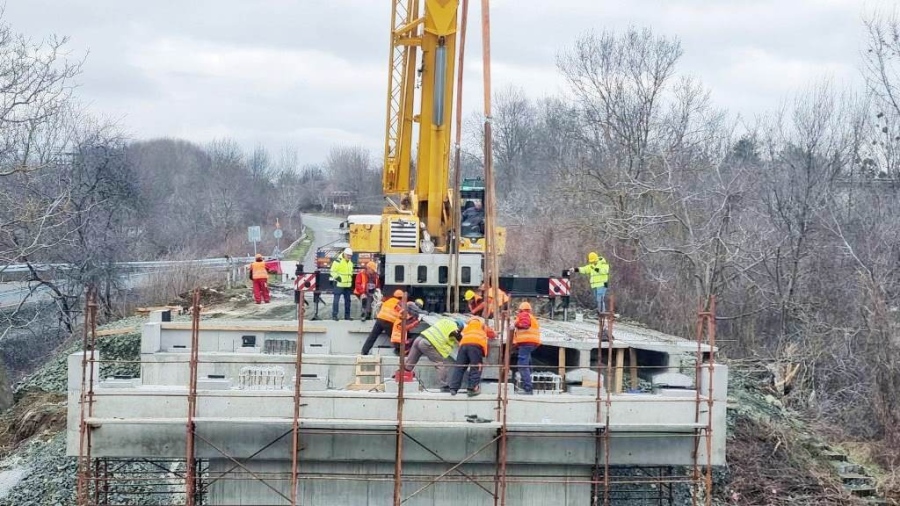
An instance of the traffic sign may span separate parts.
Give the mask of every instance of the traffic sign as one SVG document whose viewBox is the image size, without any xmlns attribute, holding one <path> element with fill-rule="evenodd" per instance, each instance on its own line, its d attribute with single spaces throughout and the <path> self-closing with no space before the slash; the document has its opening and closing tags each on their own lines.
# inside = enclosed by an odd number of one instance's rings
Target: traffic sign
<svg viewBox="0 0 900 506">
<path fill-rule="evenodd" d="M 281 229 L 276 229 L 273 233 L 273 234 L 276 239 L 280 239 L 282 237 L 283 233 Z"/>
<path fill-rule="evenodd" d="M 248 242 L 257 243 L 261 241 L 261 226 L 249 226 L 248 229 Z"/>
</svg>

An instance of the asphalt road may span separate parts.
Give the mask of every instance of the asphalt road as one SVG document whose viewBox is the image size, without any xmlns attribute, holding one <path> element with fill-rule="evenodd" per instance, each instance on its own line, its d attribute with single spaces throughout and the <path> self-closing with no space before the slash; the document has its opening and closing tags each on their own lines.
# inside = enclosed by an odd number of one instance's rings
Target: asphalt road
<svg viewBox="0 0 900 506">
<path fill-rule="evenodd" d="M 315 267 L 316 263 L 316 250 L 323 246 L 342 240 L 342 234 L 340 233 L 339 224 L 344 220 L 341 218 L 304 214 L 302 219 L 305 226 L 312 230 L 314 237 L 313 243 L 306 255 L 303 262 L 304 267 L 307 272 L 311 272 Z"/>
</svg>

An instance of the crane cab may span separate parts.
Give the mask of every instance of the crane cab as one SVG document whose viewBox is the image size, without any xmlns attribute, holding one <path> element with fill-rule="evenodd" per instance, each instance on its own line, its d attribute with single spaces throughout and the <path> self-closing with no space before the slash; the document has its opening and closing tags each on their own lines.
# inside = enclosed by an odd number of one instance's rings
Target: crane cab
<svg viewBox="0 0 900 506">
<path fill-rule="evenodd" d="M 485 193 L 485 187 L 484 180 L 479 178 L 467 178 L 462 181 L 460 188 L 459 200 L 460 218 L 460 232 L 459 247 L 460 253 L 485 253 L 485 215 L 484 211 Z M 505 229 L 497 226 L 497 243 L 498 253 L 502 254 L 505 249 Z"/>
</svg>

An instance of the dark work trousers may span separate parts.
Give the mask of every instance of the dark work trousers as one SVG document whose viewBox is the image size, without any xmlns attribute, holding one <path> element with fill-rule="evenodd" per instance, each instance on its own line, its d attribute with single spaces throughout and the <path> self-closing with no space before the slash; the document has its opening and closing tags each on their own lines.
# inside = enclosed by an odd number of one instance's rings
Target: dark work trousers
<svg viewBox="0 0 900 506">
<path fill-rule="evenodd" d="M 342 296 L 344 297 L 344 320 L 350 320 L 350 309 L 352 288 L 348 287 L 335 287 L 333 292 L 334 296 L 333 303 L 332 318 L 336 320 L 338 316 L 339 301 Z"/>
<path fill-rule="evenodd" d="M 372 318 L 372 304 L 373 298 L 372 294 L 365 294 L 360 298 L 361 304 L 361 317 L 363 321 Z"/>
<path fill-rule="evenodd" d="M 533 388 L 531 374 L 531 358 L 532 352 L 538 347 L 533 344 L 523 344 L 521 345 L 517 345 L 517 361 L 518 371 L 521 375 L 523 388 L 524 392 L 532 392 Z"/>
<path fill-rule="evenodd" d="M 362 355 L 368 355 L 375 343 L 382 333 L 389 335 L 392 333 L 393 324 L 384 320 L 376 318 L 375 322 L 372 329 L 363 345 L 361 352 Z"/>
<path fill-rule="evenodd" d="M 469 375 L 467 384 L 470 391 L 475 389 L 480 385 L 482 365 L 484 357 L 483 348 L 479 345 L 472 345 L 468 344 L 460 347 L 457 356 L 450 385 L 450 391 L 458 391 L 462 384 L 463 378 L 468 368 Z"/>
</svg>

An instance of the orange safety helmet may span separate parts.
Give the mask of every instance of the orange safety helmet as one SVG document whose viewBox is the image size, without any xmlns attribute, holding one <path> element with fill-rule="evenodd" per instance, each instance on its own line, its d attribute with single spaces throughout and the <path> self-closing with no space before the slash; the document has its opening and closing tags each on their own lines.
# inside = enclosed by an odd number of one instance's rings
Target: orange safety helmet
<svg viewBox="0 0 900 506">
<path fill-rule="evenodd" d="M 263 255 L 261 254 L 256 254 L 255 259 L 255 260 L 259 261 L 263 260 Z"/>
<path fill-rule="evenodd" d="M 533 309 L 532 308 L 529 302 L 525 301 L 524 301 L 519 304 L 518 309 L 518 310 L 523 311 L 530 311 Z"/>
<path fill-rule="evenodd" d="M 404 294 L 403 290 L 397 289 L 393 294 L 394 297 L 398 298 L 402 298 Z"/>
<path fill-rule="evenodd" d="M 377 265 L 375 262 L 371 261 L 369 261 L 366 265 L 367 268 L 372 270 L 375 271 L 377 270 Z"/>
</svg>

